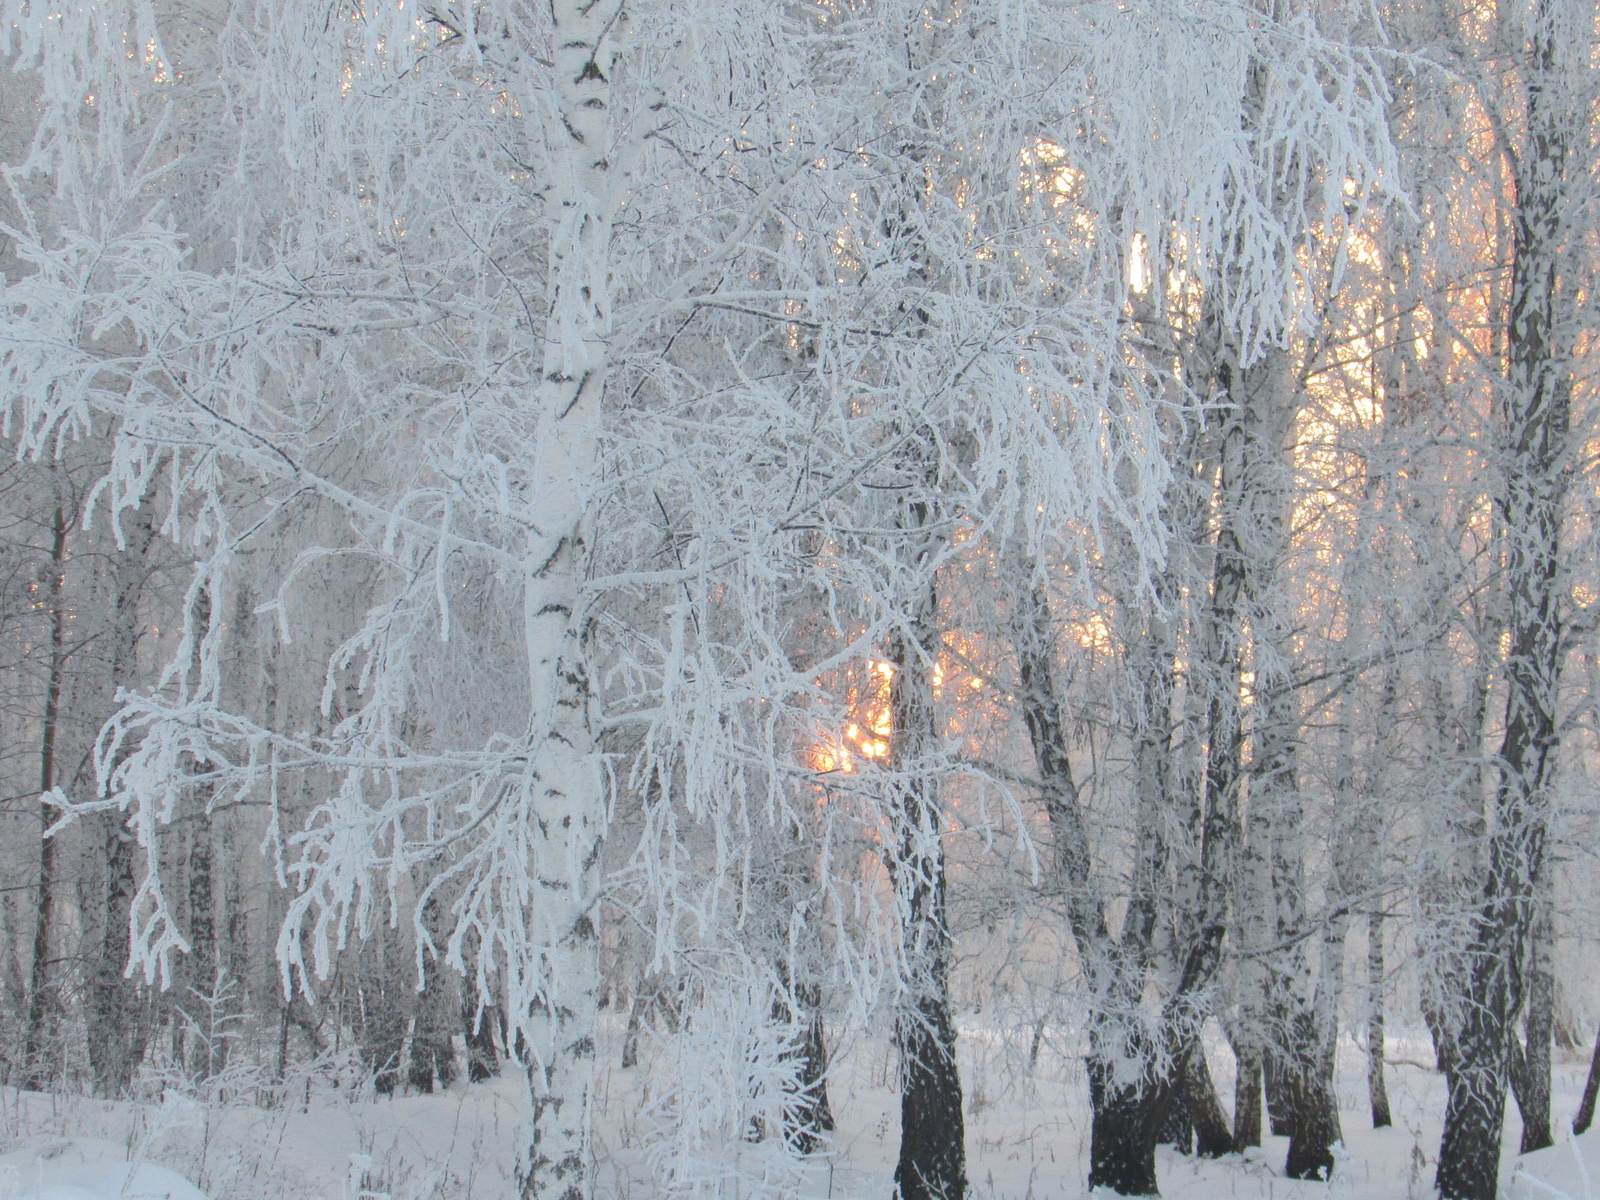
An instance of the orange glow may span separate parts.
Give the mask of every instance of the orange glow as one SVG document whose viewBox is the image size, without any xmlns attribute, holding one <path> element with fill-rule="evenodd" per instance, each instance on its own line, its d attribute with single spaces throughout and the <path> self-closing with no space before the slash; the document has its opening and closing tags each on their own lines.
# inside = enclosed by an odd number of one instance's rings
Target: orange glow
<svg viewBox="0 0 1600 1200">
<path fill-rule="evenodd" d="M 870 664 L 865 680 L 851 683 L 846 694 L 851 719 L 839 737 L 826 739 L 813 746 L 808 756 L 809 766 L 820 772 L 854 773 L 859 759 L 884 762 L 889 757 L 892 726 L 891 687 L 895 669 L 891 662 L 875 661 Z"/>
</svg>

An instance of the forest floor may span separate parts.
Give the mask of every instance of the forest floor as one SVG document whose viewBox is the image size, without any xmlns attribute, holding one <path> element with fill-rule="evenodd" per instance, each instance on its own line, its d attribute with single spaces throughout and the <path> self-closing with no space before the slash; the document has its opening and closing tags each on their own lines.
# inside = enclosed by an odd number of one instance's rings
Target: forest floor
<svg viewBox="0 0 1600 1200">
<path fill-rule="evenodd" d="M 193 1181 L 210 1200 L 495 1200 L 509 1195 L 522 1114 L 520 1086 L 511 1077 L 441 1093 L 370 1100 L 312 1096 L 310 1105 L 274 1110 L 196 1101 L 173 1091 L 156 1106 L 0 1089 L 0 1200 L 135 1200 L 170 1175 L 116 1176 L 139 1186 L 107 1188 L 107 1163 L 149 1161 Z M 1424 1065 L 1431 1055 L 1425 1037 L 1399 1037 L 1388 1042 L 1388 1081 L 1395 1125 L 1371 1130 L 1362 1053 L 1352 1042 L 1344 1046 L 1338 1076 L 1345 1149 L 1331 1183 L 1301 1183 L 1280 1177 L 1287 1139 L 1269 1138 L 1262 1149 L 1209 1162 L 1161 1149 L 1158 1172 L 1163 1195 L 1174 1200 L 1420 1200 L 1430 1192 L 1444 1097 L 1442 1077 Z M 1081 1063 L 1047 1035 L 1030 1071 L 1027 1044 L 1018 1046 L 970 1025 L 963 1032 L 963 1075 L 967 1088 L 969 1196 L 974 1200 L 1066 1200 L 1084 1193 L 1089 1123 Z M 864 1043 L 845 1048 L 830 1087 L 837 1128 L 831 1148 L 814 1156 L 800 1187 L 806 1200 L 888 1200 L 896 1147 L 897 1115 L 886 1047 Z M 658 1200 L 661 1142 L 652 1143 L 650 1072 L 612 1068 L 600 1080 L 595 1144 L 600 1200 Z M 1584 1167 L 1564 1133 L 1584 1082 L 1587 1063 L 1557 1060 L 1552 1087 L 1558 1146 L 1520 1165 L 1515 1153 L 1521 1126 L 1509 1103 L 1502 1182 L 1511 1200 L 1594 1200 Z M 712 1158 L 723 1174 L 719 1200 L 760 1200 L 780 1187 L 757 1160 L 741 1167 L 742 1144 L 736 1139 Z M 1231 1055 L 1215 1044 L 1209 1054 L 1224 1103 L 1232 1098 Z M 1600 1133 L 1581 1139 L 1600 1184 Z"/>
</svg>

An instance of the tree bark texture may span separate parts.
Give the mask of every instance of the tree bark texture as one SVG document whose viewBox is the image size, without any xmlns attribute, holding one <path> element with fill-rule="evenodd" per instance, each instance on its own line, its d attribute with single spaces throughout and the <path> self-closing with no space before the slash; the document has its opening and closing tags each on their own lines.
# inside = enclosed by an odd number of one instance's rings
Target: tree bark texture
<svg viewBox="0 0 1600 1200">
<path fill-rule="evenodd" d="M 410 989 L 405 985 L 410 963 L 401 950 L 396 931 L 385 922 L 368 944 L 368 952 L 362 955 L 355 976 L 354 1001 L 360 1056 L 379 1095 L 392 1096 L 399 1085 L 409 1014 Z"/>
<path fill-rule="evenodd" d="M 121 813 L 109 812 L 99 816 L 106 876 L 104 915 L 98 958 L 91 966 L 86 1033 L 90 1063 L 100 1095 L 118 1099 L 127 1093 L 145 1050 L 151 1017 L 149 1000 L 128 975 L 132 905 L 136 893 L 134 837 Z M 140 605 L 148 572 L 148 557 L 156 536 L 155 520 L 147 499 L 124 526 L 125 549 L 116 560 L 111 631 L 112 645 L 110 688 L 113 699 L 120 688 L 133 686 L 137 677 L 137 655 L 142 633 Z"/>
<path fill-rule="evenodd" d="M 39 754 L 40 834 L 32 963 L 29 982 L 24 1081 L 28 1088 L 44 1089 L 60 1065 L 55 1060 L 55 1019 L 59 1006 L 53 975 L 56 956 L 54 933 L 56 890 L 56 840 L 44 836 L 54 819 L 54 808 L 42 799 L 56 786 L 57 752 L 61 695 L 66 655 L 65 633 L 67 617 L 63 599 L 69 520 L 64 505 L 58 500 L 52 518 L 52 538 L 48 574 L 44 580 L 49 626 L 49 652 Z"/>
<path fill-rule="evenodd" d="M 1336 1097 L 1332 1087 L 1333 1065 L 1332 1045 L 1312 1013 L 1303 1009 L 1295 1013 L 1287 1032 L 1282 1079 L 1289 1137 L 1285 1175 L 1291 1179 L 1330 1180 L 1334 1164 L 1332 1147 L 1341 1137 Z"/>
<path fill-rule="evenodd" d="M 466 957 L 466 972 L 462 978 L 460 1016 L 465 1041 L 467 1078 L 470 1083 L 481 1083 L 500 1075 L 500 1061 L 495 1032 L 500 1023 L 500 1009 L 484 1003 L 476 978 L 478 948 L 475 941 Z"/>
<path fill-rule="evenodd" d="M 1105 1057 L 1090 1056 L 1088 1064 L 1091 1106 L 1090 1189 L 1107 1188 L 1123 1196 L 1153 1196 L 1159 1194 L 1155 1165 L 1155 1146 L 1171 1100 L 1172 1087 L 1169 1079 L 1118 1081 Z"/>
<path fill-rule="evenodd" d="M 1597 1100 L 1600 1096 L 1600 1030 L 1597 1030 L 1590 1066 L 1579 1107 L 1573 1119 L 1573 1133 L 1580 1134 L 1586 1132 L 1592 1124 Z"/>
<path fill-rule="evenodd" d="M 1368 1009 L 1367 1018 L 1368 1094 L 1374 1129 L 1392 1126 L 1392 1119 L 1385 1078 L 1386 1033 L 1384 985 L 1386 977 L 1383 914 L 1373 911 L 1368 916 L 1367 992 Z"/>
<path fill-rule="evenodd" d="M 1235 1051 L 1238 1063 L 1235 1087 L 1233 1136 L 1237 1149 L 1261 1145 L 1262 1127 L 1262 1055 L 1258 1047 L 1249 1047 L 1241 1052 Z"/>
<path fill-rule="evenodd" d="M 794 1052 L 798 1062 L 798 1091 L 793 1105 L 794 1121 L 786 1135 L 799 1153 L 811 1153 L 821 1145 L 823 1136 L 836 1128 L 828 1093 L 826 1076 L 828 1067 L 821 985 L 814 982 L 796 986 L 794 991 L 805 1032 L 801 1044 Z"/>
<path fill-rule="evenodd" d="M 1018 593 L 1014 625 L 1021 702 L 1040 777 L 1053 841 L 1052 885 L 1063 893 L 1070 930 L 1091 989 L 1089 1075 L 1092 1113 L 1089 1188 L 1107 1187 L 1123 1195 L 1156 1195 L 1155 1150 L 1174 1098 L 1174 1068 L 1150 1042 L 1137 1010 L 1144 986 L 1150 941 L 1155 927 L 1154 886 L 1136 888 L 1120 940 L 1112 937 L 1094 879 L 1092 854 L 1070 761 L 1056 681 L 1050 608 L 1041 584 L 1029 580 Z M 1171 710 L 1158 668 L 1145 681 L 1155 695 L 1145 697 L 1152 713 Z M 1140 854 L 1147 859 L 1158 853 L 1154 838 L 1145 838 Z M 1141 740 L 1156 736 L 1147 729 Z"/>
<path fill-rule="evenodd" d="M 1503 545 L 1508 656 L 1505 664 L 1506 706 L 1488 864 L 1467 955 L 1469 986 L 1462 1000 L 1455 1069 L 1451 1074 L 1436 1180 L 1442 1200 L 1493 1200 L 1497 1189 L 1511 1021 L 1519 1006 L 1521 982 L 1515 975 L 1534 916 L 1534 888 L 1543 871 L 1557 724 L 1561 629 L 1561 531 L 1571 394 L 1559 284 L 1565 164 L 1577 121 L 1566 109 L 1560 0 L 1540 0 L 1530 16 L 1531 43 L 1526 67 L 1527 137 L 1514 162 L 1514 247 L 1501 439 L 1501 490 L 1495 501 Z"/>
<path fill-rule="evenodd" d="M 541 122 L 554 173 L 549 183 L 548 299 L 541 380 L 535 398 L 538 431 L 533 484 L 542 494 L 538 528 L 525 554 L 524 629 L 530 674 L 530 827 L 526 830 L 529 887 L 523 916 L 531 942 L 522 975 L 535 992 L 527 1011 L 515 1014 L 524 1032 L 532 1111 L 531 1140 L 518 1172 L 522 1200 L 586 1200 L 590 1193 L 589 1146 L 597 1016 L 602 979 L 596 913 L 607 806 L 605 783 L 595 749 L 588 624 L 580 590 L 588 569 L 601 404 L 609 366 L 611 210 L 617 186 L 612 177 L 613 126 L 611 85 L 622 0 L 553 0 L 551 101 L 556 113 Z"/>
<path fill-rule="evenodd" d="M 1553 1145 L 1551 1122 L 1551 1080 L 1554 1025 L 1554 992 L 1552 899 L 1546 882 L 1538 888 L 1537 910 L 1529 940 L 1527 994 L 1524 1048 L 1515 1047 L 1515 1034 L 1511 1035 L 1512 1050 L 1520 1068 L 1513 1076 L 1516 1098 L 1522 1117 L 1520 1153 L 1525 1154 Z"/>
<path fill-rule="evenodd" d="M 951 950 L 942 837 L 944 818 L 937 777 L 927 766 L 938 740 L 932 677 L 940 644 L 936 627 L 937 593 L 930 578 L 914 605 L 910 627 L 895 634 L 889 653 L 894 672 L 890 685 L 891 724 L 889 762 L 893 775 L 891 809 L 895 842 L 891 866 L 901 924 L 902 985 L 905 990 L 894 1031 L 900 1058 L 901 1139 L 894 1191 L 899 1200 L 963 1200 L 966 1184 L 962 1090 L 956 1062 L 956 1034 L 949 1007 L 948 976 Z M 906 523 L 909 533 L 927 540 L 928 514 L 921 503 L 914 503 Z M 913 550 L 919 563 L 926 565 L 931 547 L 925 544 Z"/>
<path fill-rule="evenodd" d="M 1179 1090 L 1184 1108 L 1192 1122 L 1195 1134 L 1195 1153 L 1202 1158 L 1218 1158 L 1234 1152 L 1236 1147 L 1232 1132 L 1219 1100 L 1202 1044 L 1197 1037 L 1191 1044 L 1181 1069 Z"/>
</svg>

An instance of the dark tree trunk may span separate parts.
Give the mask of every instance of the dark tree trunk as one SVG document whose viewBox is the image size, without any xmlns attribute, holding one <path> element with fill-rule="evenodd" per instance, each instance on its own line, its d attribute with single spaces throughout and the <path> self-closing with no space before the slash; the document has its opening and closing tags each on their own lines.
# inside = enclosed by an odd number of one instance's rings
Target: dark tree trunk
<svg viewBox="0 0 1600 1200">
<path fill-rule="evenodd" d="M 1158 1194 L 1154 1149 L 1172 1099 L 1170 1085 L 1165 1080 L 1143 1081 L 1129 1085 L 1109 1081 L 1109 1064 L 1092 1057 L 1088 1063 L 1092 1113 L 1091 1129 L 1089 1189 L 1107 1188 L 1123 1196 L 1153 1196 Z"/>
<path fill-rule="evenodd" d="M 129 948 L 128 921 L 134 889 L 132 836 L 116 814 L 106 814 L 103 818 L 106 870 L 105 924 L 102 930 L 100 959 L 93 971 L 87 1027 L 87 1049 L 98 1092 L 109 1098 L 121 1098 L 131 1080 L 130 1048 L 123 1043 L 134 1014 L 127 1011 L 120 965 L 127 963 Z"/>
<path fill-rule="evenodd" d="M 495 1037 L 497 1010 L 492 1006 L 484 1004 L 477 985 L 475 962 L 469 957 L 461 986 L 461 1020 L 465 1037 L 467 1077 L 470 1083 L 482 1083 L 499 1075 L 500 1066 Z"/>
<path fill-rule="evenodd" d="M 1182 1095 L 1174 1094 L 1157 1139 L 1158 1145 L 1167 1145 L 1186 1156 L 1195 1152 L 1195 1126 Z"/>
<path fill-rule="evenodd" d="M 1368 917 L 1367 995 L 1368 1005 L 1367 1024 L 1368 1088 L 1373 1128 L 1389 1127 L 1392 1121 L 1385 1077 L 1385 1053 L 1386 1045 L 1384 982 L 1386 971 L 1382 913 L 1373 912 Z"/>
<path fill-rule="evenodd" d="M 185 994 L 178 996 L 178 1006 L 191 1021 L 188 1069 L 191 1078 L 200 1081 L 214 1077 L 225 1063 L 226 1050 L 227 984 L 217 970 L 213 882 L 211 822 L 205 810 L 206 796 L 197 796 L 188 867 L 188 902 L 190 954 L 182 975 L 188 980 Z"/>
<path fill-rule="evenodd" d="M 1029 579 L 1018 592 L 1014 628 L 1023 711 L 1040 776 L 1053 840 L 1053 884 L 1066 900 L 1068 927 L 1088 972 L 1096 1006 L 1092 1011 L 1088 1070 L 1092 1114 L 1090 1188 L 1105 1187 L 1127 1195 L 1156 1194 L 1155 1149 L 1174 1103 L 1169 1080 L 1111 1084 L 1119 1058 L 1141 1043 L 1142 1031 L 1127 1027 L 1126 1014 L 1143 988 L 1150 933 L 1154 926 L 1153 894 L 1131 908 L 1124 927 L 1123 947 L 1112 940 L 1092 878 L 1092 858 L 1070 762 L 1055 677 L 1049 604 L 1041 585 Z M 1153 1065 L 1157 1056 L 1145 1054 L 1146 1064 Z"/>
<path fill-rule="evenodd" d="M 1589 1129 L 1593 1121 L 1597 1098 L 1600 1097 L 1600 1030 L 1597 1030 L 1589 1071 L 1579 1107 L 1573 1121 L 1573 1130 L 1575 1134 L 1582 1134 Z"/>
<path fill-rule="evenodd" d="M 495 1014 L 492 1008 L 477 1012 L 468 1012 L 464 1002 L 464 1021 L 466 1028 L 467 1068 L 469 1082 L 478 1083 L 485 1082 L 499 1075 L 500 1065 L 494 1036 Z"/>
<path fill-rule="evenodd" d="M 1435 1059 L 1435 1068 L 1447 1077 L 1453 1072 L 1455 1063 L 1455 1040 L 1448 1017 L 1438 1004 L 1430 1002 L 1425 995 L 1420 1005 L 1425 1025 L 1429 1032 Z"/>
<path fill-rule="evenodd" d="M 103 816 L 106 870 L 106 909 L 99 958 L 91 980 L 87 1036 L 90 1064 L 100 1095 L 114 1099 L 126 1096 L 143 1055 L 149 1034 L 149 1005 L 142 993 L 123 973 L 129 958 L 129 922 L 135 889 L 133 836 L 117 813 Z"/>
<path fill-rule="evenodd" d="M 1331 920 L 1320 941 L 1321 957 L 1317 994 L 1313 999 L 1297 995 L 1289 1001 L 1290 1017 L 1285 1027 L 1281 1066 L 1290 1135 L 1284 1174 L 1293 1179 L 1331 1180 L 1335 1162 L 1332 1149 L 1342 1138 L 1334 1076 L 1338 1040 L 1337 1011 L 1345 943 L 1345 921 Z"/>
<path fill-rule="evenodd" d="M 1235 1151 L 1235 1142 L 1226 1116 L 1219 1101 L 1203 1048 L 1197 1036 L 1192 1043 L 1188 1052 L 1175 1066 L 1175 1082 L 1158 1138 L 1158 1144 L 1170 1145 L 1184 1153 L 1193 1153 L 1205 1158 L 1220 1158 Z"/>
<path fill-rule="evenodd" d="M 450 991 L 448 979 L 436 970 L 427 979 L 424 990 L 414 996 L 414 1014 L 407 1067 L 407 1084 L 415 1093 L 432 1094 L 436 1084 L 440 1090 L 447 1090 L 457 1077 L 452 1035 L 455 1023 L 450 1017 L 458 1008 Z"/>
<path fill-rule="evenodd" d="M 404 1045 L 405 1027 L 393 1003 L 394 999 L 378 988 L 363 992 L 360 998 L 364 1029 L 362 1056 L 371 1074 L 375 1091 L 380 1095 L 393 1096 L 399 1081 L 399 1066 Z"/>
<path fill-rule="evenodd" d="M 407 1066 L 407 1084 L 416 1093 L 431 1094 L 435 1087 L 445 1091 L 454 1083 L 457 1073 L 453 1036 L 460 1010 L 460 997 L 456 990 L 454 974 L 444 970 L 437 960 L 420 980 L 420 990 L 413 989 L 410 996 L 412 1013 L 411 1034 Z M 434 945 L 442 945 L 449 939 L 439 899 L 433 896 L 426 904 L 421 915 L 424 926 Z"/>
<path fill-rule="evenodd" d="M 150 1033 L 151 1007 L 148 998 L 128 976 L 131 908 L 135 892 L 135 838 L 121 813 L 108 812 L 97 818 L 103 834 L 106 886 L 98 960 L 91 964 L 86 1029 L 90 1065 L 100 1095 L 119 1099 L 128 1092 Z M 112 652 L 109 684 L 112 703 L 119 689 L 133 685 L 136 678 L 138 646 L 141 639 L 140 604 L 148 572 L 148 556 L 155 539 L 155 520 L 147 503 L 142 503 L 124 527 L 125 551 L 116 559 L 112 627 Z"/>
<path fill-rule="evenodd" d="M 1526 1154 L 1553 1145 L 1551 1126 L 1551 1080 L 1554 1015 L 1554 990 L 1550 896 L 1540 896 L 1530 944 L 1527 1013 L 1525 1026 L 1526 1048 L 1519 1056 L 1521 1068 L 1516 1095 L 1523 1122 L 1520 1152 Z"/>
<path fill-rule="evenodd" d="M 1287 1079 L 1283 1063 L 1284 1053 L 1280 1051 L 1267 1050 L 1263 1055 L 1263 1078 L 1266 1106 L 1271 1136 L 1291 1136 L 1292 1113 Z"/>
<path fill-rule="evenodd" d="M 964 1122 L 961 1085 L 955 1063 L 955 1034 L 946 1003 L 921 1001 L 914 1010 L 901 1016 L 897 1035 L 902 1060 L 901 1103 L 901 1149 L 895 1173 L 895 1194 L 903 1200 L 959 1200 L 965 1193 Z"/>
<path fill-rule="evenodd" d="M 802 1153 L 810 1153 L 818 1147 L 822 1134 L 834 1131 L 835 1125 L 828 1094 L 826 1076 L 828 1062 L 826 1049 L 821 986 L 814 983 L 796 988 L 796 999 L 801 1007 L 806 1032 L 797 1053 L 799 1061 L 798 1080 L 799 1088 L 794 1105 L 794 1126 L 789 1135 L 792 1144 Z"/>
<path fill-rule="evenodd" d="M 1561 533 L 1571 397 L 1567 328 L 1558 271 L 1563 235 L 1564 177 L 1569 144 L 1583 123 L 1573 111 L 1564 61 L 1571 46 L 1553 0 L 1538 0 L 1530 16 L 1529 51 L 1524 68 L 1527 138 L 1512 166 L 1515 194 L 1513 262 L 1501 438 L 1502 485 L 1495 504 L 1503 545 L 1506 597 L 1506 707 L 1488 863 L 1468 952 L 1469 982 L 1450 1084 L 1435 1183 L 1443 1200 L 1494 1200 L 1497 1190 L 1511 1024 L 1520 1002 L 1517 973 L 1536 905 L 1536 885 L 1543 877 L 1551 776 L 1559 737 L 1556 708 L 1561 665 Z"/>
<path fill-rule="evenodd" d="M 1290 1179 L 1327 1180 L 1331 1178 L 1335 1162 L 1330 1148 L 1339 1141 L 1339 1124 L 1330 1089 L 1295 1073 L 1289 1084 L 1294 1114 L 1284 1173 Z"/>
<path fill-rule="evenodd" d="M 643 1031 L 643 1026 L 651 1000 L 640 992 L 636 992 L 630 1003 L 621 1054 L 620 1065 L 623 1069 L 631 1069 L 637 1065 L 639 1041 Z"/>
<path fill-rule="evenodd" d="M 1219 1101 L 1204 1050 L 1197 1036 L 1184 1063 L 1180 1077 L 1180 1093 L 1183 1105 L 1193 1124 L 1195 1132 L 1195 1151 L 1199 1157 L 1218 1158 L 1234 1152 L 1236 1147 L 1226 1116 Z"/>
<path fill-rule="evenodd" d="M 52 545 L 46 587 L 50 635 L 50 648 L 40 746 L 40 834 L 32 963 L 29 988 L 24 1086 L 42 1090 L 56 1073 L 55 1030 L 60 1002 L 53 977 L 56 872 L 55 863 L 56 841 L 44 835 L 54 820 L 54 809 L 42 798 L 56 786 L 56 764 L 59 710 L 66 654 L 65 639 L 66 618 L 62 596 L 65 569 L 68 521 L 64 505 L 58 502 L 52 517 Z"/>
<path fill-rule="evenodd" d="M 901 1140 L 894 1192 L 900 1200 L 963 1200 L 966 1186 L 962 1090 L 956 1062 L 956 1034 L 949 1007 L 948 975 L 951 946 L 947 917 L 945 867 L 942 842 L 943 813 L 938 780 L 926 766 L 938 739 L 933 694 L 933 672 L 939 647 L 936 625 L 937 595 L 931 577 L 917 600 L 911 629 L 894 637 L 889 654 L 895 671 L 890 683 L 891 722 L 889 764 L 895 775 L 891 807 L 897 831 L 891 869 L 900 913 L 905 995 L 894 1030 L 900 1056 Z M 913 504 L 908 527 L 921 531 L 930 517 L 921 504 Z"/>
<path fill-rule="evenodd" d="M 1262 1117 L 1262 1056 L 1258 1049 L 1241 1047 L 1236 1051 L 1237 1067 L 1235 1090 L 1233 1136 L 1236 1148 L 1261 1145 Z"/>
<path fill-rule="evenodd" d="M 1504 1118 L 1506 1045 L 1502 1037 L 1483 1028 L 1486 1022 L 1467 1018 L 1456 1044 L 1462 1060 L 1448 1078 L 1447 1117 L 1435 1183 L 1443 1200 L 1495 1200 L 1498 1191 L 1499 1141 Z"/>
<path fill-rule="evenodd" d="M 375 1090 L 380 1095 L 393 1095 L 399 1083 L 408 1022 L 405 988 L 398 975 L 406 967 L 400 954 L 396 932 L 385 923 L 369 941 L 358 961 L 355 981 L 360 1056 L 371 1076 Z"/>
<path fill-rule="evenodd" d="M 1331 1180 L 1334 1163 L 1332 1148 L 1341 1138 L 1336 1098 L 1333 1088 L 1333 1044 L 1328 1031 L 1318 1029 L 1314 1017 L 1308 1012 L 1300 1012 L 1289 1031 L 1291 1045 L 1283 1052 L 1281 1078 L 1290 1141 L 1284 1170 L 1287 1178 L 1314 1180 Z"/>
</svg>

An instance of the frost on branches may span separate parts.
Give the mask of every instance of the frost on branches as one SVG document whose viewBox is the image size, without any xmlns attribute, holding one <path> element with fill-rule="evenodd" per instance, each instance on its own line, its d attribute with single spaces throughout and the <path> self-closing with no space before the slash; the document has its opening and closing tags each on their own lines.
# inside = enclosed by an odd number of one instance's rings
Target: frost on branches
<svg viewBox="0 0 1600 1200">
<path fill-rule="evenodd" d="M 8 127 L 0 372 L 31 562 L 45 589 L 20 602 L 43 771 L 27 784 L 36 914 L 25 1081 L 51 1087 L 61 866 L 33 835 L 101 837 L 105 898 L 87 1043 L 98 1090 L 128 1092 L 160 1022 L 198 1019 L 116 972 L 231 1012 L 254 1004 L 317 1047 L 320 1002 L 354 986 L 375 1087 L 451 1085 L 456 1031 L 477 1081 L 507 1052 L 526 1070 L 531 1118 L 516 1179 L 528 1200 L 584 1200 L 596 1187 L 592 1117 L 607 1008 L 626 1021 L 624 1066 L 659 1037 L 646 1160 L 666 1195 L 793 1195 L 830 1130 L 828 1041 L 876 1030 L 895 1048 L 901 1200 L 960 1200 L 968 1186 L 958 1045 L 965 970 L 1039 990 L 1032 1051 L 1065 1016 L 1085 1030 L 1091 1187 L 1154 1195 L 1158 1141 L 1223 1155 L 1281 1128 L 1292 1177 L 1330 1178 L 1342 1129 L 1333 1085 L 1351 928 L 1366 929 L 1374 1117 L 1382 1090 L 1385 921 L 1415 972 L 1450 1094 L 1438 1185 L 1450 1200 L 1492 1196 L 1505 1088 L 1549 1126 L 1550 868 L 1566 630 L 1593 627 L 1566 580 L 1589 570 L 1588 525 L 1568 484 L 1583 423 L 1576 181 L 1591 170 L 1579 5 L 1542 0 L 1498 32 L 1345 3 L 681 3 L 665 0 L 60 5 L 3 1 Z M 1428 157 L 1487 61 L 1514 64 L 1492 99 L 1509 189 Z M 209 920 L 257 840 L 263 904 L 279 977 L 237 990 L 238 939 Z M 962 937 L 1003 920 L 1068 948 L 1053 979 Z M 1466 198 L 1492 194 L 1514 232 L 1508 256 L 1460 235 Z M 1216 1020 L 1239 1066 L 1231 1121 L 1216 1094 L 1201 1034 Z M 66 632 L 95 626 L 107 651 L 91 689 Z M 58 746 L 56 712 L 75 687 L 98 698 Z M 68 778 L 52 768 L 61 746 L 93 765 Z M 1480 348 L 1463 314 L 1506 335 Z M 186 1073 L 213 1068 L 181 1035 Z M 418 995 L 390 996 L 398 960 Z M 1490 755 L 1490 694 L 1506 713 Z"/>
</svg>

